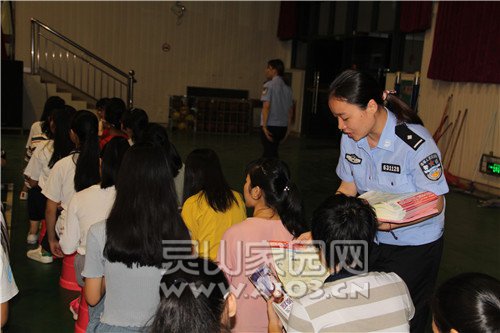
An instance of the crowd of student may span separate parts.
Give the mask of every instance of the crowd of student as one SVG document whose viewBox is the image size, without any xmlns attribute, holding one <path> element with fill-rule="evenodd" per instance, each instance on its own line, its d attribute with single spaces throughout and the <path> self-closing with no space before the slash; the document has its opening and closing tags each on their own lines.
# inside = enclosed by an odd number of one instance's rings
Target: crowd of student
<svg viewBox="0 0 500 333">
<path fill-rule="evenodd" d="M 76 111 L 57 97 L 51 97 L 47 100 L 41 120 L 32 126 L 27 146 L 26 186 L 30 224 L 27 243 L 40 245 L 26 254 L 29 258 L 45 264 L 76 252 L 75 268 L 78 284 L 83 286 L 90 316 L 87 332 L 276 332 L 360 331 L 386 331 L 409 332 L 415 309 L 407 280 L 390 270 L 354 272 L 357 267 L 370 267 L 349 251 L 348 241 L 357 240 L 367 243 L 366 254 L 372 253 L 380 226 L 373 209 L 365 202 L 345 190 L 350 185 L 347 175 L 337 193 L 319 205 L 310 221 L 305 220 L 299 191 L 285 162 L 271 158 L 260 158 L 249 163 L 245 171 L 243 193 L 230 187 L 224 177 L 220 160 L 213 149 L 195 149 L 182 161 L 165 128 L 149 121 L 146 111 L 137 108 L 127 109 L 120 98 L 101 99 L 97 104 L 98 115 L 84 110 Z M 331 274 L 320 289 L 295 300 L 285 327 L 273 308 L 273 298 L 266 302 L 247 278 L 253 268 L 269 261 L 268 241 L 312 240 L 326 244 L 319 248 L 321 260 Z M 500 329 L 500 280 L 477 273 L 459 275 L 444 283 L 427 303 L 432 305 L 433 329 L 437 332 L 494 332 Z M 9 248 L 2 220 L 2 326 L 7 317 L 3 305 L 17 292 L 8 261 Z M 349 297 L 351 287 L 369 285 L 369 297 Z M 336 105 L 331 110 L 340 118 L 352 110 Z M 338 81 L 332 88 L 332 99 L 341 91 Z M 39 231 L 42 219 L 47 233 L 42 237 Z M 79 303 L 78 298 L 70 304 L 75 314 Z M 349 98 L 340 97 L 336 99 L 349 104 Z M 247 218 L 247 207 L 254 212 Z"/>
</svg>

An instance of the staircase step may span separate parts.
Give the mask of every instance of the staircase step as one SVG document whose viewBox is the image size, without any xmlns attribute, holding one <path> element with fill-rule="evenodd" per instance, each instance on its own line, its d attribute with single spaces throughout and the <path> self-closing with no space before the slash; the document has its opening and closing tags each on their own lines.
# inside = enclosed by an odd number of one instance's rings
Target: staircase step
<svg viewBox="0 0 500 333">
<path fill-rule="evenodd" d="M 63 89 L 59 89 L 57 85 L 53 83 L 46 82 L 47 95 L 50 97 L 51 96 L 58 96 L 62 98 L 66 103 L 66 104 L 71 106 L 75 108 L 76 110 L 87 109 L 88 107 L 87 102 L 83 100 L 73 97 L 72 93 L 68 92 Z"/>
<path fill-rule="evenodd" d="M 73 107 L 77 110 L 81 110 L 86 109 L 84 110 L 88 109 L 87 102 L 83 101 L 77 101 L 73 100 L 69 102 L 66 103 L 69 105 Z"/>
</svg>

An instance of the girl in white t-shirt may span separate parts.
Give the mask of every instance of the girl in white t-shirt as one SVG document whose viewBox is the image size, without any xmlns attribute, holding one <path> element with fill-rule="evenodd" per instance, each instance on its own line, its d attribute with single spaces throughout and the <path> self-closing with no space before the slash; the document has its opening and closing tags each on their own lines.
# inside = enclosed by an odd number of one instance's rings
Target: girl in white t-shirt
<svg viewBox="0 0 500 333">
<path fill-rule="evenodd" d="M 99 163 L 99 151 L 97 131 L 98 131 L 98 121 L 96 116 L 92 112 L 85 110 L 81 110 L 76 113 L 72 120 L 70 134 L 72 141 L 75 143 L 76 149 L 74 153 L 58 161 L 54 166 L 51 171 L 46 185 L 42 192 L 47 198 L 45 218 L 46 218 L 47 238 L 52 255 L 62 258 L 64 254 L 61 250 L 56 234 L 56 219 L 59 226 L 64 226 L 64 221 L 69 202 L 75 193 L 100 182 Z M 59 205 L 62 210 L 60 216 L 57 216 Z"/>
<path fill-rule="evenodd" d="M 27 238 L 28 244 L 36 244 L 38 239 L 39 222 L 45 218 L 45 212 L 46 198 L 41 192 L 47 181 L 50 171 L 56 162 L 70 154 L 74 148 L 74 144 L 71 140 L 69 135 L 71 118 L 77 110 L 69 106 L 62 107 L 64 108 L 54 110 L 49 121 L 52 139 L 45 141 L 37 146 L 32 155 L 24 172 L 26 179 L 30 186 L 28 201 L 28 207 L 30 226 Z M 51 261 L 51 256 L 44 259 Z"/>
<path fill-rule="evenodd" d="M 53 110 L 63 108 L 65 105 L 65 101 L 61 98 L 57 96 L 51 96 L 46 100 L 44 107 L 40 120 L 32 124 L 26 146 L 25 162 L 28 163 L 36 147 L 47 140 L 51 137 L 50 124 L 50 117 Z M 27 198 L 29 188 L 29 184 L 26 180 L 21 191 L 20 198 L 22 200 L 26 200 Z"/>
<path fill-rule="evenodd" d="M 9 237 L 3 215 L 0 211 L 0 227 L 1 231 L 0 260 L 0 306 L 1 310 L 0 317 L 1 320 L 0 331 L 7 321 L 8 317 L 8 301 L 18 294 L 18 289 L 14 279 L 10 265 L 9 256 Z"/>
<path fill-rule="evenodd" d="M 86 238 L 87 232 L 91 225 L 101 221 L 106 220 L 113 205 L 116 193 L 115 186 L 116 178 L 124 155 L 130 146 L 126 138 L 120 137 L 115 137 L 109 141 L 101 152 L 101 184 L 93 185 L 79 192 L 75 193 L 69 203 L 64 229 L 59 235 L 59 243 L 64 254 L 69 255 L 77 251 L 75 259 L 75 270 L 78 283 L 83 287 L 83 281 L 81 277 L 86 251 Z"/>
</svg>

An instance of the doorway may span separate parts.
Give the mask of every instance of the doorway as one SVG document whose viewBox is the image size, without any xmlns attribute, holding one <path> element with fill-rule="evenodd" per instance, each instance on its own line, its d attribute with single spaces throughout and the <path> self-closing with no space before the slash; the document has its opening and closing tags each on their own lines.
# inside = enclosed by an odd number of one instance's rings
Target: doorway
<svg viewBox="0 0 500 333">
<path fill-rule="evenodd" d="M 313 40 L 308 43 L 307 53 L 306 79 L 304 96 L 302 133 L 313 138 L 330 139 L 338 146 L 340 142 L 341 132 L 338 128 L 338 123 L 329 110 L 328 103 L 329 86 L 336 76 L 346 69 L 353 68 L 367 72 L 377 79 L 381 85 L 385 87 L 385 70 L 389 67 L 391 47 L 391 39 L 387 37 L 378 37 L 361 35 L 338 39 L 321 39 Z"/>
<path fill-rule="evenodd" d="M 341 132 L 337 129 L 338 124 L 336 118 L 332 115 L 328 107 L 328 97 L 329 85 L 342 69 L 343 49 L 343 41 L 329 39 L 322 40 L 316 40 L 308 43 L 307 56 L 307 69 L 306 69 L 303 113 L 302 132 L 309 137 L 339 141 Z"/>
</svg>

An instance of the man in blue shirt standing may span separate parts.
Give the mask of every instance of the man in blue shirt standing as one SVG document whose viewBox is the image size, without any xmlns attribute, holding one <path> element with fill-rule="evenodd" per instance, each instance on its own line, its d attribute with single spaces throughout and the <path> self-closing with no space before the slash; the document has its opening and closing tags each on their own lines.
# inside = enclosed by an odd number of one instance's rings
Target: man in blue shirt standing
<svg viewBox="0 0 500 333">
<path fill-rule="evenodd" d="M 264 150 L 262 157 L 273 157 L 278 158 L 278 148 L 280 143 L 286 136 L 288 130 L 288 126 L 291 118 L 293 101 L 291 88 L 285 83 L 282 77 L 284 72 L 284 63 L 279 59 L 268 60 L 268 64 L 265 70 L 266 79 L 269 80 L 264 84 L 261 99 L 263 106 L 261 116 L 261 127 L 262 125 L 261 139 Z"/>
</svg>

